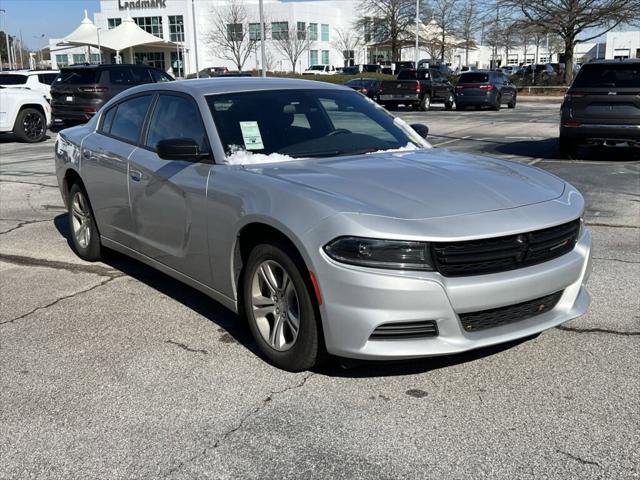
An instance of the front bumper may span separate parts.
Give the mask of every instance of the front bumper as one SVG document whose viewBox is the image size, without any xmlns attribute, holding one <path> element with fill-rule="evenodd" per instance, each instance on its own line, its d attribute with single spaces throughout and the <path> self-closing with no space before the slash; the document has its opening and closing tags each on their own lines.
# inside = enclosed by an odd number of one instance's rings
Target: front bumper
<svg viewBox="0 0 640 480">
<path fill-rule="evenodd" d="M 585 227 L 573 251 L 548 262 L 516 270 L 494 274 L 451 278 L 432 272 L 399 272 L 356 267 L 337 263 L 320 251 L 321 261 L 314 262 L 323 300 L 321 308 L 327 350 L 333 354 L 349 358 L 372 359 L 404 359 L 457 353 L 523 338 L 556 326 L 583 314 L 589 305 L 590 298 L 585 286 L 591 271 L 591 234 Z M 519 303 L 537 298 L 563 290 L 562 297 L 553 309 L 534 317 L 476 332 L 468 332 L 463 329 L 458 314 L 485 310 Z M 370 336 L 379 325 L 395 322 L 423 321 L 432 320 L 437 323 L 438 336 L 413 339 L 371 340 Z"/>
</svg>

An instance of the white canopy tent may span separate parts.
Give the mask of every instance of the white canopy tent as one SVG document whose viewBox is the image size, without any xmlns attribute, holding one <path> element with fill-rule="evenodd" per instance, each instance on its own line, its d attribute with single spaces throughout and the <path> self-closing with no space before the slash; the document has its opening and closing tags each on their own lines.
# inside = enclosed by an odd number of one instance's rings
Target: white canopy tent
<svg viewBox="0 0 640 480">
<path fill-rule="evenodd" d="M 120 56 L 120 52 L 129 51 L 129 59 L 131 63 L 135 63 L 133 48 L 137 46 L 145 46 L 158 49 L 169 50 L 174 50 L 179 46 L 176 43 L 164 40 L 149 33 L 138 26 L 130 15 L 125 18 L 120 25 L 112 29 L 104 31 L 101 35 L 98 28 L 89 20 L 85 10 L 85 17 L 78 28 L 66 37 L 57 45 L 62 46 L 73 46 L 82 45 L 91 46 L 116 52 L 116 62 L 121 63 Z"/>
</svg>

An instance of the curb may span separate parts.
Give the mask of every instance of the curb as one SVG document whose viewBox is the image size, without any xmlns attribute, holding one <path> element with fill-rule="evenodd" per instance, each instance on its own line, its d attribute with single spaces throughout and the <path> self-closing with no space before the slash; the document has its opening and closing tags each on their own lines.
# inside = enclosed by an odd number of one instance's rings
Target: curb
<svg viewBox="0 0 640 480">
<path fill-rule="evenodd" d="M 517 98 L 519 103 L 551 103 L 558 104 L 562 103 L 564 96 L 536 96 L 524 95 L 520 94 Z"/>
</svg>

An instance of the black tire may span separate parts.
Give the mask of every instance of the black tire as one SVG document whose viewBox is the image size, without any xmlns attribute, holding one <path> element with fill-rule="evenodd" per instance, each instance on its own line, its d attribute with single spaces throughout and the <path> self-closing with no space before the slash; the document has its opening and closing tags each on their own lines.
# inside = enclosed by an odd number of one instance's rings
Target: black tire
<svg viewBox="0 0 640 480">
<path fill-rule="evenodd" d="M 294 372 L 307 370 L 318 364 L 325 355 L 321 328 L 313 290 L 307 269 L 297 252 L 285 244 L 275 241 L 256 245 L 252 250 L 243 271 L 242 287 L 243 293 L 242 297 L 243 309 L 251 332 L 263 356 L 273 365 L 284 370 Z M 274 262 L 285 270 L 294 286 L 297 299 L 299 323 L 297 337 L 292 340 L 292 345 L 286 351 L 279 351 L 266 340 L 261 332 L 254 313 L 255 309 L 253 302 L 254 277 L 258 274 L 258 270 L 266 262 Z M 262 324 L 268 320 L 270 329 L 275 325 L 275 312 L 266 314 Z M 267 285 L 260 286 L 260 281 L 256 279 L 255 287 L 270 295 Z M 284 292 L 280 292 L 281 300 L 284 296 Z M 281 307 L 284 312 L 289 307 Z"/>
<path fill-rule="evenodd" d="M 398 105 L 397 104 L 393 104 L 389 103 L 387 104 L 383 104 L 383 105 L 387 110 L 392 111 L 396 110 L 398 107 Z"/>
<path fill-rule="evenodd" d="M 71 243 L 76 254 L 83 260 L 92 262 L 100 259 L 102 250 L 100 238 L 92 208 L 85 190 L 79 182 L 72 185 L 69 193 L 68 210 L 68 220 L 70 232 Z M 88 237 L 85 238 L 86 242 L 84 244 L 77 226 L 82 220 L 86 221 L 86 227 L 82 231 L 88 231 Z M 81 220 L 81 213 L 86 213 Z M 78 205 L 82 206 L 78 209 Z"/>
<path fill-rule="evenodd" d="M 496 98 L 496 102 L 492 106 L 492 110 L 497 111 L 499 111 L 501 108 L 502 99 L 500 94 L 498 94 Z"/>
<path fill-rule="evenodd" d="M 39 110 L 32 108 L 25 108 L 18 113 L 14 126 L 13 133 L 22 141 L 28 143 L 34 143 L 43 141 L 45 139 L 47 128 L 45 115 Z"/>
<path fill-rule="evenodd" d="M 454 98 L 453 94 L 449 94 L 447 101 L 445 101 L 444 105 L 446 110 L 452 110 L 452 109 L 454 105 Z"/>
<path fill-rule="evenodd" d="M 512 109 L 516 107 L 517 101 L 517 97 L 514 93 L 514 95 L 512 99 L 507 105 L 509 109 Z"/>
<path fill-rule="evenodd" d="M 559 149 L 561 157 L 567 159 L 573 159 L 577 156 L 579 145 L 577 141 L 573 139 L 561 136 L 559 138 Z"/>
<path fill-rule="evenodd" d="M 463 111 L 465 110 L 465 106 L 456 104 L 455 109 L 458 111 Z"/>
<path fill-rule="evenodd" d="M 420 103 L 419 109 L 422 111 L 429 111 L 431 103 L 431 98 L 429 94 L 425 94 L 421 100 Z"/>
</svg>

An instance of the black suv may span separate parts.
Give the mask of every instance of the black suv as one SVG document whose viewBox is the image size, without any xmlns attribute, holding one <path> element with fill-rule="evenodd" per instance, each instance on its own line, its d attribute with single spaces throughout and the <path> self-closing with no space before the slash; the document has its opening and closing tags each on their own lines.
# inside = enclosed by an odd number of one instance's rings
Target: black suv
<svg viewBox="0 0 640 480">
<path fill-rule="evenodd" d="M 487 106 L 495 110 L 500 110 L 502 104 L 506 103 L 509 108 L 515 108 L 517 100 L 517 90 L 515 86 L 503 72 L 499 71 L 474 71 L 472 72 L 465 72 L 460 75 L 455 91 L 455 101 L 457 110 L 461 110 L 468 106 L 474 106 L 477 110 L 483 106 Z"/>
<path fill-rule="evenodd" d="M 161 70 L 144 65 L 124 64 L 103 64 L 101 65 L 76 65 L 62 69 L 51 86 L 51 98 L 52 114 L 54 119 L 78 121 L 87 121 L 110 99 L 124 90 L 140 84 L 174 81 L 173 78 Z"/>
<path fill-rule="evenodd" d="M 577 153 L 578 146 L 582 143 L 599 144 L 609 144 L 624 143 L 640 146 L 640 58 L 629 60 L 606 60 L 589 63 L 582 66 L 566 94 L 561 109 L 560 138 L 560 151 L 563 156 L 571 157 Z"/>
<path fill-rule="evenodd" d="M 398 80 L 403 81 L 411 80 L 418 81 L 420 86 L 419 91 L 419 103 L 416 108 L 425 111 L 429 110 L 432 103 L 444 103 L 445 109 L 449 110 L 453 107 L 454 101 L 454 87 L 442 73 L 439 68 L 418 69 L 407 69 L 400 71 L 397 77 Z"/>
</svg>

